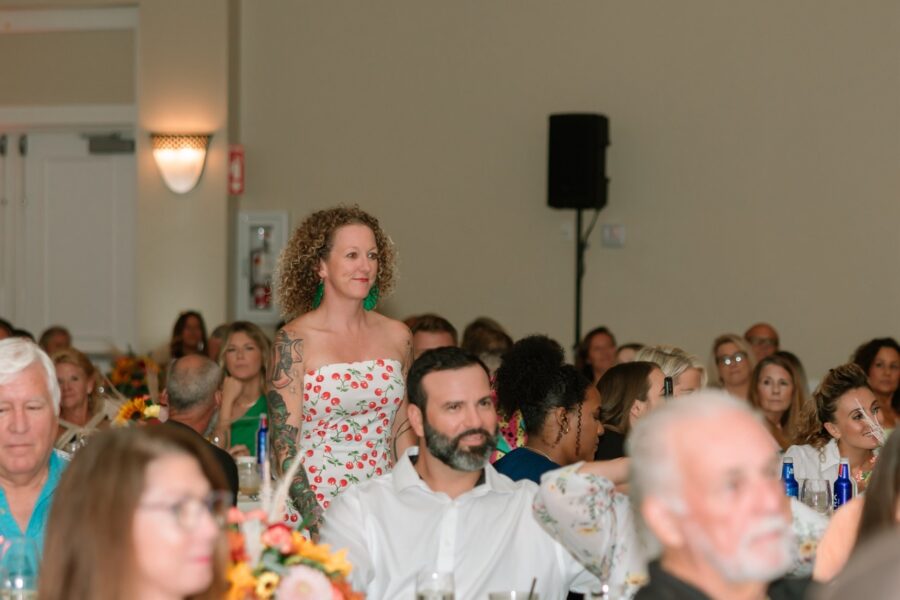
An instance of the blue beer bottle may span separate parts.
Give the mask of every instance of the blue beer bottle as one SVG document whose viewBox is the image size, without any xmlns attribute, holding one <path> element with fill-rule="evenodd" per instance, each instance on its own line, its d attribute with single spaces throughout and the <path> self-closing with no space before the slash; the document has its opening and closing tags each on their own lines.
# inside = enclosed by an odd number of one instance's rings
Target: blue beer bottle
<svg viewBox="0 0 900 600">
<path fill-rule="evenodd" d="M 266 412 L 259 415 L 259 426 L 256 443 L 257 445 L 256 450 L 257 462 L 260 464 L 264 464 L 267 459 L 267 454 L 268 444 L 267 440 L 268 428 L 268 421 Z"/>
<path fill-rule="evenodd" d="M 833 491 L 834 505 L 835 510 L 852 499 L 853 493 L 853 484 L 850 478 L 849 461 L 847 458 L 841 458 L 840 461 L 838 476 L 834 483 Z"/>
<path fill-rule="evenodd" d="M 799 485 L 794 475 L 794 469 L 793 460 L 790 456 L 783 459 L 782 473 L 781 477 L 785 488 L 786 495 L 799 499 Z"/>
</svg>

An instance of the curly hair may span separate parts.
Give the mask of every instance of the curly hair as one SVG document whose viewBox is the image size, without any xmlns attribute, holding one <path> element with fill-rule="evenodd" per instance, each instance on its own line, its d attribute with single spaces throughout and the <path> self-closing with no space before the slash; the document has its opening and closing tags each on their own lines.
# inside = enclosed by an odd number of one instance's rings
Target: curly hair
<svg viewBox="0 0 900 600">
<path fill-rule="evenodd" d="M 824 425 L 829 422 L 834 422 L 839 399 L 846 393 L 852 390 L 861 388 L 870 389 L 866 373 L 857 365 L 853 363 L 848 363 L 834 368 L 830 370 L 813 394 L 816 403 L 817 419 L 809 424 L 808 430 L 798 435 L 798 444 L 808 444 L 819 449 L 823 448 L 832 438 Z"/>
<path fill-rule="evenodd" d="M 890 337 L 884 338 L 875 338 L 859 346 L 851 357 L 851 361 L 860 366 L 867 375 L 868 375 L 879 351 L 883 348 L 889 348 L 894 350 L 900 355 L 900 346 L 897 341 Z M 900 387 L 892 393 L 891 406 L 894 411 L 900 412 Z"/>
<path fill-rule="evenodd" d="M 276 296 L 283 317 L 289 320 L 311 310 L 313 298 L 320 280 L 317 272 L 320 261 L 325 259 L 332 249 L 335 232 L 342 226 L 354 224 L 365 225 L 371 229 L 375 237 L 379 258 L 375 283 L 382 298 L 390 294 L 394 286 L 396 255 L 392 241 L 381 228 L 377 219 L 357 206 L 341 206 L 315 212 L 308 217 L 296 228 L 279 258 L 277 271 L 275 277 Z"/>
<path fill-rule="evenodd" d="M 578 409 L 584 401 L 590 381 L 578 372 L 574 366 L 565 363 L 563 349 L 557 342 L 543 335 L 533 335 L 518 341 L 505 353 L 496 374 L 495 384 L 500 412 L 507 416 L 512 415 L 516 410 L 520 410 L 529 436 L 540 433 L 549 413 L 560 407 L 570 412 Z"/>
</svg>

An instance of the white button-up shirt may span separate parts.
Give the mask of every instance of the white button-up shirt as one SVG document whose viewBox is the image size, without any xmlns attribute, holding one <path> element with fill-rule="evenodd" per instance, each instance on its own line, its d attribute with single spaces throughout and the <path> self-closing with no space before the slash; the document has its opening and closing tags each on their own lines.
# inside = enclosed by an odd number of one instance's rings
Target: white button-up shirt
<svg viewBox="0 0 900 600">
<path fill-rule="evenodd" d="M 841 456 L 836 439 L 832 439 L 820 449 L 816 448 L 811 445 L 795 445 L 788 448 L 783 456 L 793 458 L 795 478 L 802 487 L 802 479 L 825 479 L 831 487 L 837 478 Z M 853 485 L 853 496 L 858 495 L 857 481 L 851 475 L 851 481 Z"/>
<path fill-rule="evenodd" d="M 584 591 L 600 585 L 568 552 L 542 529 L 532 515 L 532 503 L 538 486 L 529 481 L 515 482 L 497 472 L 489 465 L 485 467 L 483 481 L 470 491 L 454 499 L 443 493 L 431 491 L 415 470 L 410 457 L 418 451 L 414 447 L 399 461 L 391 473 L 352 487 L 336 498 L 326 512 L 320 538 L 334 549 L 346 548 L 353 569 L 349 579 L 356 590 L 365 591 L 369 600 L 413 599 L 417 574 L 424 570 L 453 572 L 455 584 L 455 597 L 461 600 L 486 599 L 489 592 L 515 590 L 527 592 L 536 576 L 536 594 L 543 600 L 563 600 L 569 590 Z"/>
</svg>

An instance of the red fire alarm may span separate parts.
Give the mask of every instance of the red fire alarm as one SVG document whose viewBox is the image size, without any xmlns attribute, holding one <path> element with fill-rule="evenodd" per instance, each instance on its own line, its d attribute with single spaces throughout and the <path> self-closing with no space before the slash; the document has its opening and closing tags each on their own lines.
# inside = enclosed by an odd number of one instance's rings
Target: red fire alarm
<svg viewBox="0 0 900 600">
<path fill-rule="evenodd" d="M 245 169 L 245 156 L 243 144 L 233 144 L 229 146 L 228 190 L 230 195 L 241 195 L 244 191 Z"/>
</svg>

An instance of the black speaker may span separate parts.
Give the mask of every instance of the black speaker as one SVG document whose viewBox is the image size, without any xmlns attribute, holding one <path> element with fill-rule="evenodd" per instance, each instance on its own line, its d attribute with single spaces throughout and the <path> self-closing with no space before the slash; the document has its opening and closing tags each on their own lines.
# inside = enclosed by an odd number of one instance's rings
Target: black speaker
<svg viewBox="0 0 900 600">
<path fill-rule="evenodd" d="M 548 198 L 549 207 L 560 208 L 601 209 L 606 205 L 608 180 L 605 171 L 605 149 L 609 144 L 608 135 L 609 129 L 607 116 L 598 114 L 554 114 L 549 117 Z"/>
</svg>

